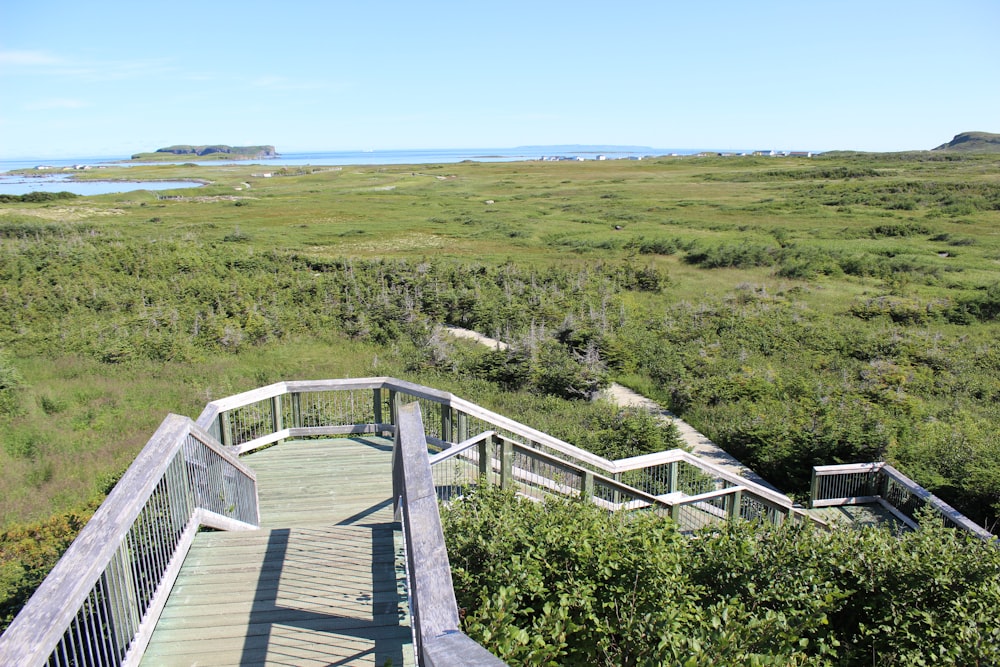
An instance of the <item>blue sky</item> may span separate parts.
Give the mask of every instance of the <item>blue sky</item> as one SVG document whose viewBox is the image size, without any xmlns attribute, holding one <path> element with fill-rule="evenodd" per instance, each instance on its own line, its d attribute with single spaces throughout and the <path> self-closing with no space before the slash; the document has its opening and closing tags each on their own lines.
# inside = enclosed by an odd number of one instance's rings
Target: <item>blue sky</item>
<svg viewBox="0 0 1000 667">
<path fill-rule="evenodd" d="M 962 130 L 1000 131 L 1000 4 L 997 0 L 735 1 L 574 1 L 466 0 L 459 2 L 254 1 L 56 0 L 29 2 L 0 1 L 0 158 L 123 155 L 178 143 L 275 144 L 279 151 L 502 147 L 542 144 L 622 144 L 669 148 L 860 150 L 881 151 L 933 148 Z"/>
</svg>

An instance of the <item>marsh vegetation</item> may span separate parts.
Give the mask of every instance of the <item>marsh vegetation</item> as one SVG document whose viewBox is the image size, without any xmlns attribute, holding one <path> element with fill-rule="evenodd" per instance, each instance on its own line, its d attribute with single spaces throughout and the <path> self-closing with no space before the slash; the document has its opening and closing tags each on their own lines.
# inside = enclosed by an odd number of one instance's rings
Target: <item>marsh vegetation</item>
<svg viewBox="0 0 1000 667">
<path fill-rule="evenodd" d="M 5 529 L 0 595 L 27 587 L 36 551 L 51 553 L 129 462 L 167 412 L 195 415 L 208 400 L 279 380 L 389 374 L 439 387 L 612 457 L 658 449 L 673 440 L 651 421 L 584 400 L 612 379 L 652 396 L 788 493 L 805 494 L 812 465 L 884 459 L 990 529 L 1000 515 L 1000 278 L 1000 162 L 994 156 L 841 154 L 817 158 L 666 158 L 639 161 L 547 162 L 276 169 L 265 179 L 256 165 L 128 167 L 128 178 L 209 180 L 199 191 L 0 201 L 0 519 Z M 513 343 L 508 351 L 491 351 L 443 336 L 438 323 L 469 327 Z M 46 535 L 32 551 L 23 535 Z"/>
</svg>

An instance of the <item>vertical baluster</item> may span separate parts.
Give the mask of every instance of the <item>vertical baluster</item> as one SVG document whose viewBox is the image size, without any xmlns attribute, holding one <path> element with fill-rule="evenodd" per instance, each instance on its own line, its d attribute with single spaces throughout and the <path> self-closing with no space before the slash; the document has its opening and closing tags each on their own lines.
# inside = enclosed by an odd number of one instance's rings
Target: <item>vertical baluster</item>
<svg viewBox="0 0 1000 667">
<path fill-rule="evenodd" d="M 151 583 L 148 576 L 148 572 L 151 568 L 151 560 L 149 552 L 150 537 L 148 530 L 148 518 L 145 508 L 139 513 L 139 520 L 136 526 L 136 538 L 141 547 L 136 550 L 136 556 L 135 564 L 137 577 L 141 583 L 140 613 L 140 618 L 145 616 L 145 612 L 152 595 Z"/>
<path fill-rule="evenodd" d="M 82 659 L 84 656 L 79 630 L 77 626 L 77 619 L 75 616 L 71 621 L 66 634 L 69 636 L 69 646 L 71 657 L 71 664 L 76 666 L 86 664 Z"/>
<path fill-rule="evenodd" d="M 134 595 L 129 594 L 129 586 L 122 569 L 122 550 L 120 546 L 111 559 L 105 572 L 104 576 L 108 583 L 108 588 L 111 601 L 112 634 L 117 648 L 117 654 L 119 661 L 125 653 L 135 631 L 131 610 L 134 604 Z"/>
<path fill-rule="evenodd" d="M 101 663 L 109 665 L 114 664 L 111 650 L 108 643 L 108 639 L 111 635 L 111 629 L 109 625 L 108 616 L 106 612 L 106 603 L 107 597 L 102 585 L 102 580 L 99 579 L 94 588 L 92 593 L 94 600 L 96 633 L 95 638 L 97 645 L 98 652 L 101 658 Z"/>
</svg>

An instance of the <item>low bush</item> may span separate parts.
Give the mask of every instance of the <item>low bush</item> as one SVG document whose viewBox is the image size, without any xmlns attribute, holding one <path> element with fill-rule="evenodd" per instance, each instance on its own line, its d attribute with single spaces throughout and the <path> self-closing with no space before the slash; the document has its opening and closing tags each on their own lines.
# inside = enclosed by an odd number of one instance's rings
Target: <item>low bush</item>
<svg viewBox="0 0 1000 667">
<path fill-rule="evenodd" d="M 697 533 L 693 539 L 681 533 L 672 521 L 641 513 L 610 514 L 578 501 L 529 502 L 503 490 L 482 486 L 443 510 L 442 519 L 464 631 L 511 665 L 822 665 L 826 666 L 943 664 L 990 665 L 1000 650 L 1000 632 L 994 620 L 1000 612 L 1000 550 L 941 525 L 930 515 L 923 515 L 923 529 L 898 535 L 884 527 L 823 532 L 800 526 L 737 522 Z"/>
<path fill-rule="evenodd" d="M 92 514 L 96 506 L 91 504 L 78 511 L 60 514 L 42 522 L 13 526 L 0 533 L 0 631 L 6 628 L 37 587 L 41 583 Z"/>
</svg>

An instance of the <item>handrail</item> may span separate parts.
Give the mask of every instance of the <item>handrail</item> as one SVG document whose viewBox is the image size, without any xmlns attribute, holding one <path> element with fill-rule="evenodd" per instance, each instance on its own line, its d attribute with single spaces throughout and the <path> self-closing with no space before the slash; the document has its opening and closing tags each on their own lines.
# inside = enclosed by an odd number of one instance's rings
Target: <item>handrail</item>
<svg viewBox="0 0 1000 667">
<path fill-rule="evenodd" d="M 811 507 L 865 504 L 875 502 L 882 503 L 902 521 L 912 526 L 915 519 L 915 510 L 926 505 L 934 509 L 949 526 L 962 529 L 986 541 L 996 540 L 996 536 L 976 524 L 942 500 L 885 462 L 817 466 L 813 468 L 811 487 Z"/>
<path fill-rule="evenodd" d="M 226 451 L 211 436 L 185 416 L 169 415 L 5 632 L 0 637 L 0 663 L 20 666 L 97 664 L 106 665 L 131 665 L 139 661 L 185 556 L 200 525 L 227 530 L 251 530 L 259 524 L 255 474 Z"/>
<path fill-rule="evenodd" d="M 470 665 L 498 667 L 506 664 L 461 632 L 459 615 L 443 533 L 419 404 L 414 402 L 398 408 L 393 453 L 393 495 L 404 538 L 410 609 L 418 664 L 440 667 L 464 667 Z"/>
<path fill-rule="evenodd" d="M 464 453 L 469 450 L 478 445 L 497 435 L 496 431 L 485 431 L 462 442 L 452 446 L 430 457 L 429 461 L 431 466 Z"/>
<path fill-rule="evenodd" d="M 464 438 L 461 423 L 482 422 L 485 429 L 512 435 L 540 450 L 549 451 L 564 460 L 613 478 L 643 470 L 655 471 L 657 467 L 684 463 L 725 486 L 744 486 L 746 502 L 758 502 L 762 512 L 778 511 L 780 515 L 788 517 L 806 515 L 788 497 L 748 480 L 681 450 L 673 450 L 613 461 L 584 450 L 449 393 L 389 377 L 371 377 L 348 379 L 280 382 L 209 403 L 196 422 L 205 429 L 217 434 L 219 439 L 239 454 L 292 437 L 327 435 L 350 433 L 392 433 L 394 403 L 405 395 L 425 402 L 425 406 L 440 413 L 442 423 L 440 431 L 426 434 L 428 442 L 443 447 Z M 374 396 L 347 410 L 354 416 L 337 423 L 320 420 L 305 426 L 307 409 L 300 404 L 303 396 L 310 396 L 316 403 L 314 412 L 322 412 L 327 408 L 317 396 L 331 392 L 353 392 L 372 391 Z M 657 496 L 654 488 L 639 488 L 645 492 Z"/>
</svg>

